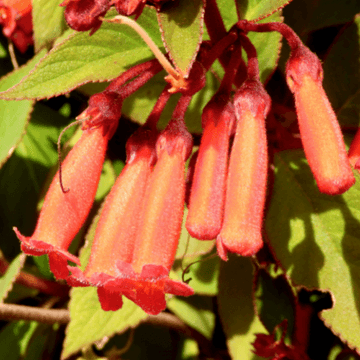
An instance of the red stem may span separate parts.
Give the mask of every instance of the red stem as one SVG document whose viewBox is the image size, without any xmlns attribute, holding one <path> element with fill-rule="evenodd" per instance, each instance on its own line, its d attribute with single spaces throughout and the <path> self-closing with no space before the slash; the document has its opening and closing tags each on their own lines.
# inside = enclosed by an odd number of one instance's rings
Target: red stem
<svg viewBox="0 0 360 360">
<path fill-rule="evenodd" d="M 151 67 L 140 75 L 134 80 L 128 84 L 124 85 L 124 86 L 117 90 L 113 89 L 112 91 L 119 93 L 119 94 L 123 99 L 128 97 L 138 90 L 141 87 L 154 76 L 158 73 L 163 69 L 159 62 L 156 61 Z M 104 91 L 108 90 L 110 86 L 109 87 Z"/>
<path fill-rule="evenodd" d="M 133 78 L 148 70 L 153 68 L 154 66 L 158 64 L 158 60 L 157 59 L 153 59 L 153 60 L 148 61 L 134 66 L 129 69 L 123 73 L 118 77 L 112 81 L 106 89 L 106 90 L 111 91 L 118 91 L 122 85 L 123 85 L 128 81 Z"/>
<path fill-rule="evenodd" d="M 162 92 L 154 107 L 152 111 L 148 117 L 145 125 L 149 127 L 150 128 L 155 129 L 158 121 L 171 95 L 168 90 L 169 90 L 171 86 L 167 85 Z"/>
<path fill-rule="evenodd" d="M 223 91 L 227 93 L 230 93 L 232 84 L 233 84 L 236 75 L 239 69 L 239 65 L 243 62 L 242 57 L 242 49 L 241 45 L 239 41 L 237 41 L 234 45 L 235 49 L 233 51 L 227 68 L 219 89 L 219 93 Z"/>
<path fill-rule="evenodd" d="M 237 24 L 238 28 L 246 32 L 252 31 L 257 32 L 270 32 L 274 31 L 278 32 L 287 40 L 292 51 L 296 49 L 300 46 L 302 46 L 302 42 L 293 30 L 287 25 L 283 23 L 277 22 L 264 23 L 260 24 L 250 22 L 246 20 L 240 20 Z"/>
<path fill-rule="evenodd" d="M 240 33 L 239 35 L 241 42 L 242 45 L 247 54 L 248 59 L 247 70 L 247 77 L 250 79 L 259 79 L 259 67 L 256 49 L 249 39 L 244 33 Z"/>
<path fill-rule="evenodd" d="M 211 40 L 214 45 L 216 43 L 226 36 L 227 32 L 223 22 L 222 17 L 219 10 L 217 5 L 216 0 L 206 0 L 206 6 L 204 20 Z M 224 52 L 219 56 L 219 60 L 222 66 L 226 68 L 229 62 L 230 58 L 230 52 Z"/>
<path fill-rule="evenodd" d="M 208 53 L 206 60 L 202 62 L 202 64 L 206 70 L 208 70 L 216 59 L 220 57 L 224 52 L 225 49 L 233 43 L 235 42 L 238 36 L 235 32 L 232 31 L 224 37 L 215 44 Z"/>
</svg>

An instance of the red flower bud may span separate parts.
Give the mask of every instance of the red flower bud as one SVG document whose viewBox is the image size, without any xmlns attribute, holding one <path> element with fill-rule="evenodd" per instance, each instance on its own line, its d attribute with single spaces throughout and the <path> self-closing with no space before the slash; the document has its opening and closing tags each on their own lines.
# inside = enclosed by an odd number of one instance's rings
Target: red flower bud
<svg viewBox="0 0 360 360">
<path fill-rule="evenodd" d="M 202 120 L 204 129 L 198 154 L 191 189 L 189 208 L 186 224 L 186 228 L 193 237 L 204 240 L 208 240 L 215 239 L 219 233 L 222 225 L 224 205 L 229 143 L 229 135 L 230 129 L 235 121 L 235 113 L 233 105 L 229 102 L 228 97 L 215 96 L 206 106 L 203 111 Z"/>
<path fill-rule="evenodd" d="M 309 49 L 301 45 L 293 51 L 286 66 L 286 73 L 288 86 L 294 94 L 296 108 L 304 151 L 320 191 L 324 193 L 333 195 L 340 194 L 347 190 L 354 184 L 355 180 L 349 163 L 341 131 L 336 116 L 326 95 L 322 86 L 323 71 L 319 59 Z"/>
<path fill-rule="evenodd" d="M 23 53 L 26 51 L 28 46 L 33 44 L 32 33 L 32 14 L 31 16 L 32 7 L 31 0 L 0 0 L 0 23 L 3 27 L 3 34 L 11 40 L 19 50 Z"/>
<path fill-rule="evenodd" d="M 270 107 L 270 98 L 265 91 L 261 83 L 257 80 L 247 80 L 235 95 L 234 102 L 236 115 L 238 122 L 234 141 L 231 152 L 227 183 L 224 218 L 221 231 L 217 238 L 217 244 L 218 254 L 223 260 L 227 260 L 227 250 L 245 256 L 254 255 L 263 245 L 261 232 L 266 189 L 267 171 L 267 148 L 265 120 Z"/>
<path fill-rule="evenodd" d="M 88 103 L 88 107 L 76 118 L 79 120 L 86 119 L 83 124 L 83 130 L 98 126 L 101 124 L 105 125 L 109 125 L 115 131 L 117 126 L 111 126 L 115 123 L 117 123 L 121 116 L 121 114 L 123 99 L 117 93 L 106 90 L 102 92 L 91 96 Z"/>
<path fill-rule="evenodd" d="M 66 0 L 59 6 L 66 6 L 65 13 L 64 13 L 66 21 L 71 28 L 77 31 L 86 31 L 91 29 L 91 35 L 101 26 L 102 22 L 98 17 L 104 16 L 111 5 L 110 2 L 112 0 Z"/>
<path fill-rule="evenodd" d="M 39 217 L 35 231 L 31 237 L 24 237 L 15 227 L 14 230 L 22 243 L 21 248 L 26 254 L 38 256 L 45 254 L 49 254 L 50 269 L 59 280 L 68 277 L 67 260 L 80 264 L 78 259 L 73 255 L 67 252 L 69 245 L 85 221 L 92 206 L 101 173 L 108 141 L 112 130 L 106 132 L 103 126 L 90 130 L 85 130 L 80 139 L 69 153 L 62 165 L 62 181 L 69 190 L 64 193 L 60 186 L 58 172 L 55 176 L 46 195 Z"/>
</svg>

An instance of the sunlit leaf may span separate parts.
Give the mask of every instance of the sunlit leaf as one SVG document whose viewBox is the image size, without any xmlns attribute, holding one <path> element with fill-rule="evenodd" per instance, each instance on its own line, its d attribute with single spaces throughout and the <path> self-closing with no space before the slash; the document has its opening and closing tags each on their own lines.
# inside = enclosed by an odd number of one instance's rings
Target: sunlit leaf
<svg viewBox="0 0 360 360">
<path fill-rule="evenodd" d="M 266 222 L 266 227 L 270 244 L 274 251 L 275 256 L 295 284 L 311 288 L 316 288 L 326 291 L 330 291 L 334 299 L 333 308 L 323 312 L 321 316 L 332 330 L 352 346 L 360 347 L 360 324 L 358 320 L 360 312 L 358 294 L 360 293 L 359 268 L 360 243 L 359 239 L 360 227 L 360 213 L 358 204 L 360 199 L 360 187 L 358 174 L 356 184 L 342 196 L 330 196 L 322 194 L 318 190 L 302 151 L 288 151 L 279 153 L 275 156 L 275 180 L 271 203 Z"/>
<path fill-rule="evenodd" d="M 12 153 L 20 139 L 22 134 L 24 133 L 26 124 L 32 110 L 33 102 L 28 100 L 18 101 L 10 101 L 0 100 L 0 136 L 1 140 L 0 145 L 0 167 Z M 44 50 L 35 57 L 26 65 L 8 75 L 0 80 L 0 91 L 4 91 L 8 89 L 19 82 L 29 71 L 33 69 L 46 52 Z"/>
<path fill-rule="evenodd" d="M 54 47 L 38 65 L 35 70 L 18 85 L 6 93 L 0 94 L 5 99 L 43 99 L 66 93 L 85 83 L 95 81 L 105 81 L 115 78 L 128 68 L 136 63 L 153 57 L 151 51 L 140 37 L 128 26 L 111 23 L 103 23 L 100 29 L 90 37 L 88 32 L 76 33 Z M 146 8 L 138 21 L 148 32 L 158 46 L 162 46 L 160 35 L 156 25 L 157 23 L 155 10 Z"/>
<path fill-rule="evenodd" d="M 64 8 L 58 5 L 64 1 L 60 0 L 33 0 L 32 3 L 33 8 L 32 12 L 33 22 L 34 36 L 35 50 L 37 51 L 44 47 L 49 47 L 54 40 L 62 34 L 66 27 L 63 12 L 64 12 Z"/>
<path fill-rule="evenodd" d="M 162 31 L 162 35 L 163 41 L 173 63 L 179 72 L 187 76 L 195 59 L 197 53 L 199 49 L 202 38 L 204 10 L 205 8 L 203 0 L 174 0 L 163 5 L 158 15 L 159 24 Z"/>
</svg>

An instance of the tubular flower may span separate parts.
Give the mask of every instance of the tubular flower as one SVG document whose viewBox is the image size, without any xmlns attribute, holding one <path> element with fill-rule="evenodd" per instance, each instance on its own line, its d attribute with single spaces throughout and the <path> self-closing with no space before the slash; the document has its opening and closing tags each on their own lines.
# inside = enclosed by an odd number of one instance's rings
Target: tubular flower
<svg viewBox="0 0 360 360">
<path fill-rule="evenodd" d="M 192 184 L 190 197 L 189 210 L 186 222 L 186 228 L 193 237 L 204 240 L 208 240 L 215 239 L 219 233 L 222 225 L 225 194 L 227 166 L 229 143 L 229 135 L 230 129 L 235 119 L 235 113 L 234 108 L 227 96 L 215 95 L 212 101 L 203 110 L 202 120 L 204 129 L 198 154 Z"/>
<path fill-rule="evenodd" d="M 351 187 L 355 181 L 347 155 L 341 131 L 336 116 L 326 95 L 322 86 L 323 71 L 319 59 L 308 49 L 304 45 L 300 45 L 293 50 L 286 66 L 286 73 L 288 86 L 294 94 L 296 108 L 303 147 L 311 169 L 313 173 L 320 191 L 327 194 L 335 195 L 343 193 Z"/>
<path fill-rule="evenodd" d="M 139 225 L 137 231 L 133 256 L 131 264 L 119 259 L 116 264 L 119 276 L 106 282 L 98 294 L 103 310 L 116 310 L 120 305 L 119 296 L 124 295 L 138 305 L 149 314 L 156 315 L 166 308 L 165 293 L 170 293 L 176 295 L 188 296 L 193 294 L 193 290 L 186 284 L 169 279 L 168 275 L 174 260 L 180 234 L 184 207 L 185 185 L 184 166 L 191 149 L 191 140 L 188 133 L 183 127 L 172 121 L 158 139 L 156 145 L 157 162 L 148 182 L 144 198 Z"/>
<path fill-rule="evenodd" d="M 23 53 L 27 50 L 28 46 L 33 44 L 32 33 L 32 17 L 31 13 L 32 9 L 32 5 L 31 0 L 0 0 L 0 23 L 3 27 L 3 34 L 11 40 L 19 50 Z"/>
<path fill-rule="evenodd" d="M 115 183 L 105 201 L 96 230 L 92 247 L 90 259 L 84 272 L 75 267 L 68 267 L 72 274 L 67 281 L 71 286 L 88 286 L 93 285 L 98 287 L 98 293 L 104 310 L 118 310 L 122 305 L 121 295 L 108 300 L 103 293 L 103 285 L 109 280 L 121 275 L 116 265 L 117 260 L 126 263 L 131 263 L 133 255 L 136 233 L 138 226 L 146 186 L 156 158 L 155 147 L 156 133 L 145 128 L 141 128 L 127 141 L 127 163 Z"/>
<path fill-rule="evenodd" d="M 227 250 L 245 256 L 250 256 L 256 253 L 263 245 L 261 232 L 266 189 L 267 171 L 267 148 L 265 120 L 270 107 L 270 99 L 259 80 L 247 80 L 235 95 L 234 101 L 236 117 L 238 122 L 231 152 L 227 183 L 224 218 L 221 231 L 217 238 L 217 244 L 218 254 L 223 260 L 227 260 Z"/>
<path fill-rule="evenodd" d="M 31 237 L 25 237 L 14 227 L 16 234 L 21 242 L 21 248 L 26 254 L 38 256 L 47 253 L 49 257 L 50 268 L 57 279 L 64 279 L 68 276 L 67 261 L 69 260 L 79 265 L 79 260 L 67 251 L 71 242 L 85 221 L 92 206 L 100 177 L 110 134 L 112 134 L 112 129 L 102 126 L 89 130 L 85 130 L 79 140 L 67 156 L 62 165 L 62 181 L 69 190 L 65 193 L 61 189 L 58 172 L 55 176 L 46 195 L 39 217 L 35 231 Z"/>
</svg>

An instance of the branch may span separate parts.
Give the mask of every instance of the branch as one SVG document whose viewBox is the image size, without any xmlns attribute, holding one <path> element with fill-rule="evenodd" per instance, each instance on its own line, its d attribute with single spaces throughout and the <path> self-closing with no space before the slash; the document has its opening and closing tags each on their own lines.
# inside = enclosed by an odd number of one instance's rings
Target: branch
<svg viewBox="0 0 360 360">
<path fill-rule="evenodd" d="M 28 306 L 11 304 L 0 304 L 0 319 L 10 321 L 19 320 L 36 321 L 42 323 L 50 324 L 59 323 L 68 323 L 70 320 L 70 315 L 68 310 L 62 309 L 46 309 Z"/>
<path fill-rule="evenodd" d="M 0 304 L 0 319 L 10 321 L 22 320 L 31 321 L 36 321 L 42 323 L 51 324 L 58 323 L 65 324 L 70 321 L 70 314 L 68 310 L 64 309 L 49 309 L 13 304 Z M 187 337 L 192 338 L 197 342 L 202 353 L 208 356 L 213 355 L 215 351 L 211 342 L 196 330 L 190 327 L 177 317 L 169 313 L 160 313 L 158 316 L 151 315 L 142 322 L 142 323 L 165 327 L 169 328 L 181 333 Z"/>
</svg>

